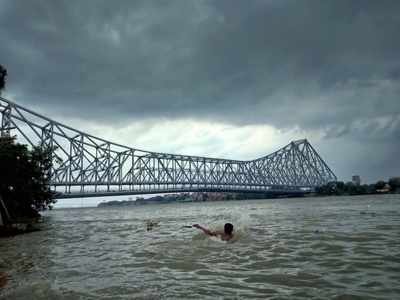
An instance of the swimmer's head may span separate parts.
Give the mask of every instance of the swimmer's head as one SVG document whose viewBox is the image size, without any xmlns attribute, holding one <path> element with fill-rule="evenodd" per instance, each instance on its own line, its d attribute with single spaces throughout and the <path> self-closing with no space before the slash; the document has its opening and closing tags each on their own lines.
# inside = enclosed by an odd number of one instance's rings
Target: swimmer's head
<svg viewBox="0 0 400 300">
<path fill-rule="evenodd" d="M 230 223 L 226 223 L 224 226 L 224 230 L 225 234 L 231 235 L 233 230 L 233 225 Z"/>
</svg>

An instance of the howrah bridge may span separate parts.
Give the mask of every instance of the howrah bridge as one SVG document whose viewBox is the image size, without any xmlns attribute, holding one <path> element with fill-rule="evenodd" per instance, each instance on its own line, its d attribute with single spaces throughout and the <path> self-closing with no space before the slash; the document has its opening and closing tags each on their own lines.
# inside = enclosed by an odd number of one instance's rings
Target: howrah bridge
<svg viewBox="0 0 400 300">
<path fill-rule="evenodd" d="M 126 146 L 94 136 L 58 122 L 4 98 L 0 97 L 0 106 L 1 136 L 11 136 L 18 135 L 18 141 L 32 146 L 46 147 L 51 150 L 53 165 L 50 171 L 50 186 L 56 193 L 56 198 L 92 197 L 97 196 L 148 194 L 178 192 L 221 192 L 264 193 L 280 195 L 293 195 L 311 192 L 317 187 L 332 181 L 336 181 L 336 176 L 312 146 L 306 139 L 294 141 L 273 153 L 253 160 L 238 160 L 152 152 Z"/>
</svg>

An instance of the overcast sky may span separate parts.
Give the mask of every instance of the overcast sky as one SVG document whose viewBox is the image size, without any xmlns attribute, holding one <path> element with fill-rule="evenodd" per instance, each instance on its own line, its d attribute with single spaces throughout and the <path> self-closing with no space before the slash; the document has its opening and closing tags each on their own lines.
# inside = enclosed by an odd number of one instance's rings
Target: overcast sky
<svg viewBox="0 0 400 300">
<path fill-rule="evenodd" d="M 3 96 L 81 130 L 127 145 L 148 150 L 239 159 L 250 159 L 267 154 L 296 139 L 307 138 L 341 180 L 348 181 L 353 174 L 359 174 L 365 183 L 400 175 L 400 1 L 340 1 L 287 1 L 283 0 L 219 1 L 184 0 L 176 1 L 105 1 L 1 0 L 0 5 L 0 61 L 8 70 L 7 88 Z"/>
</svg>

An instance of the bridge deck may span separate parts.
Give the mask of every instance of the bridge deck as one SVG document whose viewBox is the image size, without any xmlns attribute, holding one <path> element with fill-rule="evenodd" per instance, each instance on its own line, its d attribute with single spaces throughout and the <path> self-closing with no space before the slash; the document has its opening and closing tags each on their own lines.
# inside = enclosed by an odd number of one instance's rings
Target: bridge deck
<svg viewBox="0 0 400 300">
<path fill-rule="evenodd" d="M 199 188 L 197 189 L 170 189 L 151 191 L 147 190 L 125 191 L 96 192 L 72 193 L 60 193 L 56 194 L 56 199 L 62 199 L 81 198 L 92 197 L 115 196 L 143 195 L 148 194 L 155 194 L 178 193 L 205 192 L 215 192 L 238 193 L 263 194 L 272 195 L 276 195 L 299 196 L 311 193 L 314 191 L 310 189 L 308 190 L 267 190 L 263 191 L 259 190 L 254 190 L 252 191 L 240 189 L 232 190 L 234 189 L 209 189 Z"/>
</svg>

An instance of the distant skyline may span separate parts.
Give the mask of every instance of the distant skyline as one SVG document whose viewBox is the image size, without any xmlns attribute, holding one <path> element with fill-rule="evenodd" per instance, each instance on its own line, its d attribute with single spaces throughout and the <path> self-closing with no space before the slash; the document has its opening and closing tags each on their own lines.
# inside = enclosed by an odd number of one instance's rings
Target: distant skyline
<svg viewBox="0 0 400 300">
<path fill-rule="evenodd" d="M 38 1 L 4 0 L 0 4 L 0 63 L 6 67 L 9 75 L 3 96 L 63 123 L 100 137 L 133 147 L 152 151 L 240 159 L 252 159 L 268 154 L 297 139 L 307 138 L 341 181 L 351 181 L 352 175 L 360 175 L 363 184 L 400 175 L 400 40 L 397 35 L 400 25 L 400 1 L 287 1 L 283 0 L 249 1 L 70 1 Z"/>
</svg>

